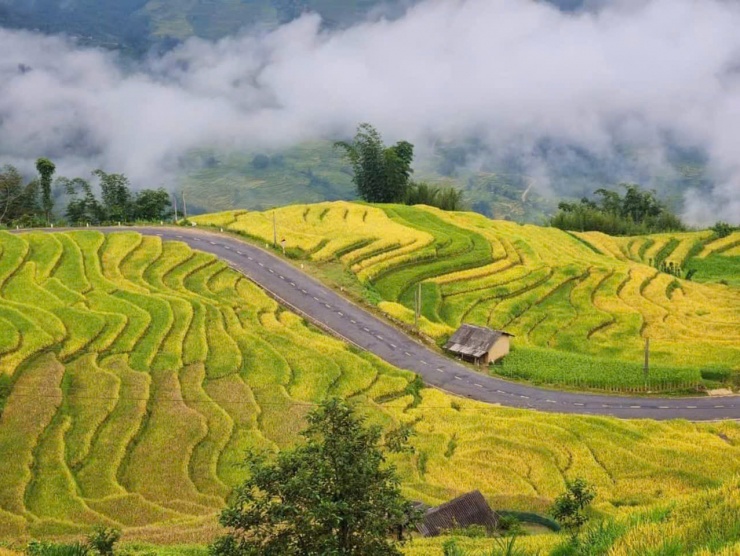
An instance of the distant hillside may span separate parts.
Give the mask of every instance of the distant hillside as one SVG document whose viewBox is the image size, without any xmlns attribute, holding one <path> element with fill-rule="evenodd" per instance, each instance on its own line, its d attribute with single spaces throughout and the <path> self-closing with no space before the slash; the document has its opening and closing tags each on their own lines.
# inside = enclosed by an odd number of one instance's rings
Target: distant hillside
<svg viewBox="0 0 740 556">
<path fill-rule="evenodd" d="M 141 53 L 157 43 L 166 48 L 179 41 L 194 36 L 209 39 L 217 39 L 234 33 L 244 27 L 261 26 L 271 27 L 291 20 L 310 10 L 321 14 L 327 26 L 342 26 L 357 21 L 382 2 L 375 0 L 118 0 L 111 2 L 101 2 L 94 0 L 0 0 L 0 25 L 4 26 L 39 30 L 50 33 L 66 33 L 79 38 L 84 42 Z M 389 2 L 389 14 L 397 13 L 402 3 Z"/>
<path fill-rule="evenodd" d="M 84 42 L 141 53 L 156 44 L 166 48 L 179 41 L 194 36 L 210 39 L 217 39 L 233 33 L 244 27 L 261 26 L 269 27 L 290 21 L 307 11 L 320 13 L 327 27 L 340 27 L 356 22 L 375 10 L 381 9 L 385 16 L 393 17 L 418 0 L 119 0 L 104 2 L 93 0 L 0 0 L 0 26 L 40 30 L 49 33 L 66 33 L 79 38 Z M 583 0 L 549 0 L 564 10 L 573 9 L 582 5 Z"/>
<path fill-rule="evenodd" d="M 330 142 L 316 142 L 302 144 L 279 152 L 239 152 L 223 153 L 206 149 L 193 152 L 183 161 L 179 185 L 185 193 L 191 214 L 222 211 L 236 207 L 258 210 L 291 204 L 338 200 L 353 200 L 357 198 L 350 168 Z M 455 166 L 441 151 L 433 157 L 418 164 L 413 179 L 441 185 L 450 185 L 463 190 L 464 204 L 472 210 L 491 217 L 524 222 L 543 222 L 556 208 L 556 202 L 540 195 L 533 180 L 522 174 L 487 171 L 474 171 L 461 166 Z"/>
</svg>

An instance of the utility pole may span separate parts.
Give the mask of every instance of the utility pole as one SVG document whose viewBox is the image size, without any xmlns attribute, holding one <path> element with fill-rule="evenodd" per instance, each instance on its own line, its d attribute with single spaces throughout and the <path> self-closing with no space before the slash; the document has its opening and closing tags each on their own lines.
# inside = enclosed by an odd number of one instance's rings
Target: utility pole
<svg viewBox="0 0 740 556">
<path fill-rule="evenodd" d="M 277 244 L 277 238 L 276 217 L 276 213 L 273 209 L 273 247 L 276 248 Z"/>
<path fill-rule="evenodd" d="M 176 224 L 178 220 L 178 216 L 177 201 L 176 196 L 173 192 L 172 199 L 173 199 L 174 217 L 174 221 Z"/>
<path fill-rule="evenodd" d="M 646 337 L 645 342 L 644 365 L 644 370 L 643 368 L 645 382 L 647 383 L 649 372 L 649 338 Z"/>
<path fill-rule="evenodd" d="M 415 294 L 415 316 L 414 325 L 418 330 L 418 324 L 421 313 L 421 282 L 417 286 Z"/>
<path fill-rule="evenodd" d="M 182 202 L 183 216 L 186 221 L 187 219 L 187 210 L 185 198 L 185 193 L 183 189 L 182 194 Z"/>
</svg>

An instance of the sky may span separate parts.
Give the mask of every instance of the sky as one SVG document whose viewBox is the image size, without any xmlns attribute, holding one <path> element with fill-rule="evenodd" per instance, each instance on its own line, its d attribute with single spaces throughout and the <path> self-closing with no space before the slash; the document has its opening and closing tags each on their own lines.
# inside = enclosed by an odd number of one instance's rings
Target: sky
<svg viewBox="0 0 740 556">
<path fill-rule="evenodd" d="M 607 159 L 625 146 L 650 152 L 656 173 L 665 168 L 664 149 L 668 144 L 705 151 L 715 188 L 709 192 L 688 191 L 683 215 L 691 224 L 706 224 L 721 219 L 740 223 L 740 2 L 709 0 L 600 0 L 587 9 L 565 13 L 546 3 L 523 0 L 429 0 L 418 3 L 399 19 L 366 21 L 341 30 L 325 30 L 318 15 L 310 14 L 272 31 L 244 32 L 215 42 L 193 39 L 165 54 L 132 61 L 114 52 L 78 45 L 64 37 L 0 28 L 0 164 L 12 163 L 29 172 L 38 155 L 55 159 L 62 175 L 87 175 L 93 167 L 127 174 L 139 187 L 175 186 L 179 161 L 190 149 L 211 146 L 224 149 L 278 149 L 308 140 L 350 136 L 359 122 L 372 122 L 390 142 L 405 138 L 422 146 L 433 141 L 461 141 L 475 136 L 493 152 L 516 152 L 546 193 L 553 161 L 542 160 L 537 146 L 545 139 L 565 143 Z"/>
</svg>

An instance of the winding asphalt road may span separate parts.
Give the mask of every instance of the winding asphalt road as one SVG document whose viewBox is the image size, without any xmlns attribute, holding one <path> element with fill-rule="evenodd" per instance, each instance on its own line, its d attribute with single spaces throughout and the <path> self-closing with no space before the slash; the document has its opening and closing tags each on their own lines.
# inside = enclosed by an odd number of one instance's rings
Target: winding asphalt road
<svg viewBox="0 0 740 556">
<path fill-rule="evenodd" d="M 662 420 L 680 418 L 696 421 L 728 419 L 740 419 L 740 396 L 676 398 L 630 397 L 597 395 L 548 390 L 495 378 L 473 370 L 427 347 L 308 276 L 299 269 L 267 251 L 229 236 L 194 228 L 136 227 L 126 229 L 168 240 L 182 241 L 195 249 L 214 254 L 263 288 L 281 303 L 328 331 L 398 367 L 419 373 L 426 384 L 454 394 L 493 404 L 552 412 L 614 416 L 622 418 L 646 418 Z M 101 232 L 120 231 L 120 228 L 102 228 Z"/>
</svg>

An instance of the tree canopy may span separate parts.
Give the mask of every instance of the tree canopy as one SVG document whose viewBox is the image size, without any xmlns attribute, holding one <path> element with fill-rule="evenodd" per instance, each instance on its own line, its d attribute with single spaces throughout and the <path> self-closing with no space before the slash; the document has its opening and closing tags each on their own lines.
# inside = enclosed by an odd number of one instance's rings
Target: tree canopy
<svg viewBox="0 0 740 556">
<path fill-rule="evenodd" d="M 407 141 L 402 141 L 390 147 L 386 147 L 378 131 L 368 123 L 363 123 L 358 126 L 357 132 L 352 142 L 341 141 L 334 144 L 343 150 L 353 169 L 353 179 L 360 197 L 369 202 L 386 203 L 399 202 L 403 200 L 412 173 L 411 164 L 413 160 L 413 145 Z"/>
<path fill-rule="evenodd" d="M 357 132 L 352 142 L 342 141 L 335 143 L 335 147 L 342 149 L 353 170 L 353 178 L 359 197 L 368 202 L 385 203 L 425 204 L 448 210 L 460 210 L 462 203 L 462 191 L 451 187 L 438 187 L 423 183 L 416 183 L 411 180 L 413 172 L 412 166 L 414 154 L 414 145 L 407 141 L 401 141 L 391 146 L 386 146 L 377 130 L 368 123 L 363 123 L 358 126 Z"/>
<path fill-rule="evenodd" d="M 13 166 L 9 165 L 0 168 L 0 225 L 19 225 L 23 227 L 43 226 L 60 221 L 53 215 L 54 198 L 62 199 L 62 207 L 66 203 L 64 214 L 67 223 L 74 224 L 88 223 L 92 224 L 164 220 L 170 217 L 170 194 L 162 188 L 134 191 L 125 174 L 111 173 L 98 169 L 91 173 L 97 180 L 96 184 L 82 178 L 57 177 L 52 191 L 52 178 L 56 170 L 54 163 L 44 158 L 38 158 L 36 166 L 40 176 L 25 184 L 22 174 Z M 99 189 L 100 199 L 95 195 Z"/>
<path fill-rule="evenodd" d="M 657 199 L 654 191 L 646 191 L 636 184 L 623 183 L 619 186 L 625 190 L 624 196 L 618 191 L 602 188 L 595 190 L 596 199 L 583 198 L 579 203 L 560 202 L 558 206 L 559 211 L 550 221 L 552 226 L 565 230 L 588 231 L 599 231 L 613 235 L 627 235 L 684 230 L 685 226 L 678 217 Z"/>
<path fill-rule="evenodd" d="M 586 511 L 596 496 L 592 487 L 584 479 L 578 478 L 573 481 L 566 482 L 566 491 L 557 497 L 551 509 L 553 517 L 560 523 L 565 530 L 569 532 L 572 538 L 575 539 L 583 526 L 587 523 L 588 519 Z"/>
<path fill-rule="evenodd" d="M 41 186 L 41 206 L 47 223 L 51 221 L 53 206 L 54 205 L 51 192 L 52 181 L 56 168 L 55 164 L 47 158 L 39 158 L 36 162 L 36 168 L 39 174 L 39 179 Z"/>
<path fill-rule="evenodd" d="M 246 461 L 248 479 L 235 490 L 232 503 L 221 513 L 220 523 L 231 531 L 212 546 L 212 553 L 221 556 L 290 556 L 294 555 L 375 556 L 401 555 L 391 535 L 392 531 L 412 523 L 415 518 L 412 505 L 401 496 L 395 469 L 387 464 L 381 446 L 382 433 L 378 426 L 369 426 L 351 407 L 341 400 L 332 399 L 323 403 L 307 416 L 308 426 L 302 434 L 306 443 L 271 457 L 261 454 L 251 454 Z M 400 446 L 397 434 L 386 443 L 389 448 Z"/>
</svg>

